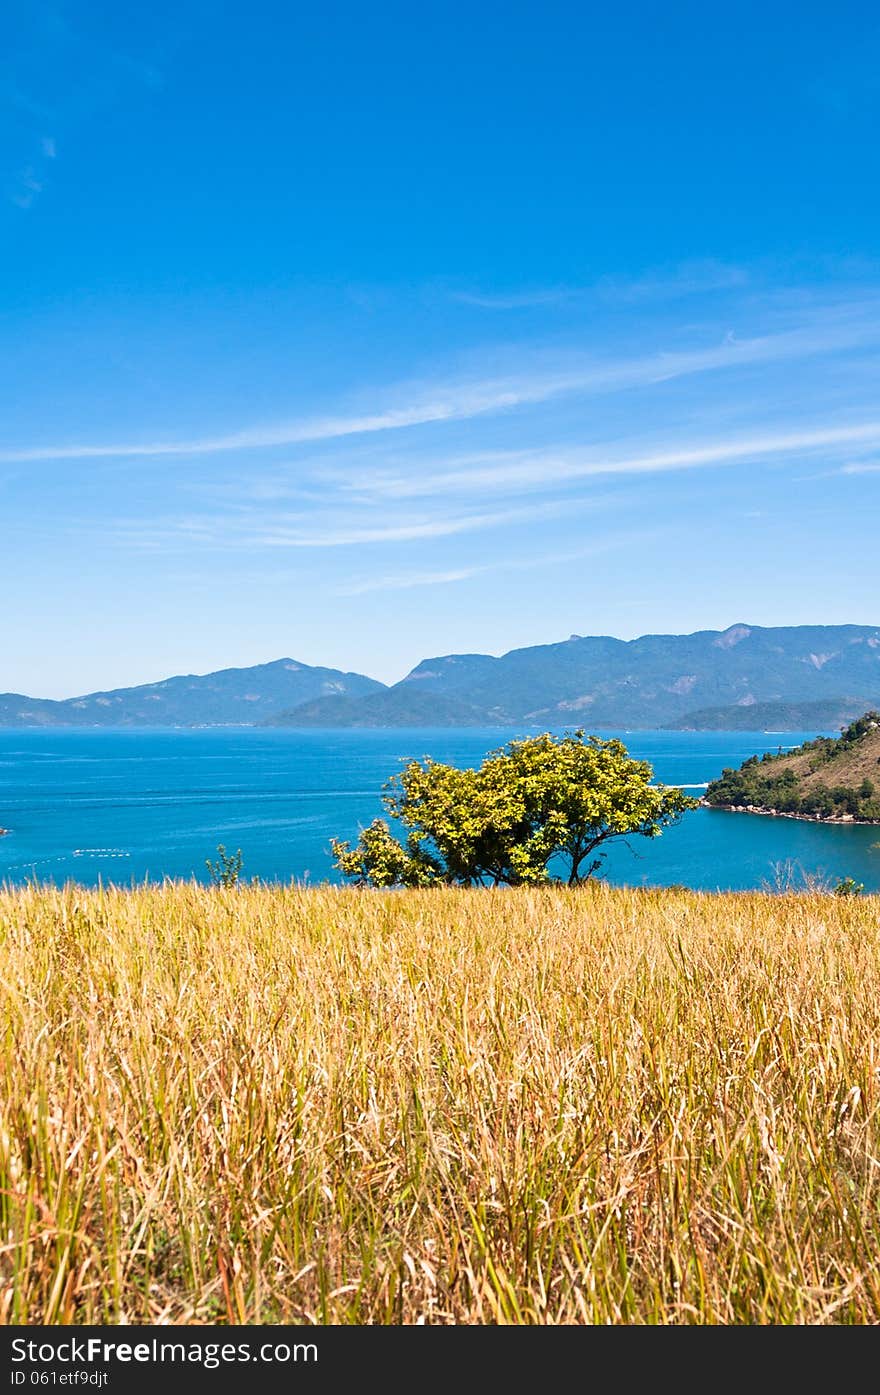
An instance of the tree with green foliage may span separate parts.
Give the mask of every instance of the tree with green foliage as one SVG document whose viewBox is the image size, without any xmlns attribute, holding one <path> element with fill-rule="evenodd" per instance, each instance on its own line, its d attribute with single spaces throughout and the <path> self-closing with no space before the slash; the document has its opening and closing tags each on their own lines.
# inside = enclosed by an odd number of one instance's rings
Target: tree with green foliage
<svg viewBox="0 0 880 1395">
<path fill-rule="evenodd" d="M 631 758 L 622 742 L 587 736 L 580 730 L 558 737 L 549 733 L 513 741 L 489 755 L 478 769 L 460 769 L 428 759 L 411 762 L 387 783 L 383 802 L 388 813 L 408 832 L 398 839 L 383 818 L 366 827 L 356 845 L 333 839 L 332 850 L 341 872 L 359 885 L 417 887 L 444 884 L 472 886 L 501 885 L 582 884 L 601 868 L 606 843 L 633 835 L 653 838 L 698 803 L 677 788 L 655 785 L 650 764 Z"/>
</svg>

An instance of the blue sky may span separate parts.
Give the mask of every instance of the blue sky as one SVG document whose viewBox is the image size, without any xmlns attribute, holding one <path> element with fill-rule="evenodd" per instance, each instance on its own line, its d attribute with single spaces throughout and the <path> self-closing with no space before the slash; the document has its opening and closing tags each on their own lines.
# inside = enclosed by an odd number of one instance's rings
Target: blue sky
<svg viewBox="0 0 880 1395">
<path fill-rule="evenodd" d="M 31 1 L 5 8 L 0 47 L 0 462 L 4 611 L 0 689 L 51 697 L 286 656 L 397 679 L 422 657 L 453 651 L 495 652 L 587 633 L 681 632 L 730 624 L 877 623 L 880 474 L 880 17 L 868 4 L 579 4 L 409 4 L 155 3 L 149 6 Z"/>
</svg>

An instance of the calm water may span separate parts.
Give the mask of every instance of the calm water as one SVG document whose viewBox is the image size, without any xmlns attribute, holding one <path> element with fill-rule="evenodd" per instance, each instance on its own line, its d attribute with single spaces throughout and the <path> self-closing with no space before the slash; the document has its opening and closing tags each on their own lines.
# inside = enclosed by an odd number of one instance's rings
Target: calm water
<svg viewBox="0 0 880 1395">
<path fill-rule="evenodd" d="M 18 883 L 29 880 L 129 883 L 171 877 L 207 877 L 205 863 L 220 843 L 244 853 L 244 875 L 269 880 L 336 880 L 328 848 L 331 836 L 356 838 L 359 828 L 380 813 L 381 785 L 403 759 L 428 755 L 450 763 L 472 765 L 515 733 L 478 729 L 356 732 L 310 732 L 215 729 L 202 731 L 0 731 L 0 825 L 12 831 L 0 840 L 0 881 Z M 800 821 L 697 810 L 657 840 L 636 839 L 611 851 L 606 866 L 609 880 L 619 883 L 742 889 L 776 884 L 786 867 L 797 876 L 853 877 L 873 891 L 880 888 L 880 828 L 817 825 Z M 692 787 L 692 791 L 753 753 L 799 743 L 811 734 L 632 732 L 621 733 L 632 755 L 652 761 L 658 780 Z"/>
</svg>

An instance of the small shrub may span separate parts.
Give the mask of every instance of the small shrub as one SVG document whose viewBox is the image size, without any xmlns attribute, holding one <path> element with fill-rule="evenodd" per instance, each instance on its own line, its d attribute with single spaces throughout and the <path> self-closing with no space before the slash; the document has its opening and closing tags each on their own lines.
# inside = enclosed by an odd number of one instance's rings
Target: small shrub
<svg viewBox="0 0 880 1395">
<path fill-rule="evenodd" d="M 217 846 L 218 859 L 215 863 L 206 858 L 206 863 L 213 885 L 226 888 L 238 886 L 243 863 L 242 854 L 240 849 L 234 854 L 228 854 L 223 844 Z"/>
<path fill-rule="evenodd" d="M 834 894 L 841 897 L 846 897 L 857 896 L 863 894 L 865 889 L 864 884 L 856 882 L 852 877 L 847 877 L 838 881 L 834 888 Z"/>
</svg>

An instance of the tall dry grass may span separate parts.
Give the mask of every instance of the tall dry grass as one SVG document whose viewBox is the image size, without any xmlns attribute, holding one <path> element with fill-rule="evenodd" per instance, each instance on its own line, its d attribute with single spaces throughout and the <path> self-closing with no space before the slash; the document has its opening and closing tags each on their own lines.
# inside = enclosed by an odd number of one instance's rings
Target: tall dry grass
<svg viewBox="0 0 880 1395">
<path fill-rule="evenodd" d="M 880 1316 L 880 935 L 877 899 L 627 891 L 357 893 L 349 890 L 210 889 L 182 884 L 127 892 L 36 889 L 0 894 L 0 982 L 3 1040 L 0 1095 L 0 1318 L 6 1322 L 709 1323 L 876 1322 Z"/>
</svg>

